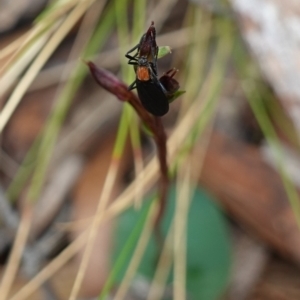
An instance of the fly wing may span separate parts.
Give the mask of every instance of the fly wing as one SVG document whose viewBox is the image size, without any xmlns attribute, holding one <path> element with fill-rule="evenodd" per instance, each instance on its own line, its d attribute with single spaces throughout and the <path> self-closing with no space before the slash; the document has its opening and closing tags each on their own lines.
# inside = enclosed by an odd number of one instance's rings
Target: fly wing
<svg viewBox="0 0 300 300">
<path fill-rule="evenodd" d="M 168 112 L 169 108 L 169 104 L 168 100 L 166 96 L 159 85 L 156 83 L 150 80 L 148 81 L 144 81 L 136 80 L 136 84 L 139 97 L 142 104 L 147 111 L 156 116 L 162 116 L 166 114 Z"/>
</svg>

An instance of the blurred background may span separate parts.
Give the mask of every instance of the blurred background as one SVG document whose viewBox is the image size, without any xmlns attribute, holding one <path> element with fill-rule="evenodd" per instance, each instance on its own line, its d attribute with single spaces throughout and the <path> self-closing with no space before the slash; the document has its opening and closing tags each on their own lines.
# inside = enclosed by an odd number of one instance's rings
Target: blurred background
<svg viewBox="0 0 300 300">
<path fill-rule="evenodd" d="M 300 299 L 300 205 L 299 201 L 300 169 L 299 143 L 300 121 L 300 7 L 297 1 L 255 0 L 148 0 L 55 0 L 23 0 L 19 2 L 0 0 L 0 133 L 1 137 L 0 170 L 0 299 L 134 299 L 186 299 L 215 300 Z M 153 138 L 131 107 L 97 85 L 84 62 L 89 60 L 113 73 L 128 85 L 136 79 L 133 67 L 127 64 L 126 52 L 136 45 L 152 22 L 156 25 L 158 46 L 170 46 L 172 52 L 158 60 L 159 76 L 173 67 L 179 69 L 176 77 L 185 93 L 170 105 L 170 112 L 162 118 L 167 137 L 170 186 L 167 206 L 161 225 L 160 240 L 155 233 L 155 216 L 159 206 L 157 193 L 160 177 Z"/>
</svg>

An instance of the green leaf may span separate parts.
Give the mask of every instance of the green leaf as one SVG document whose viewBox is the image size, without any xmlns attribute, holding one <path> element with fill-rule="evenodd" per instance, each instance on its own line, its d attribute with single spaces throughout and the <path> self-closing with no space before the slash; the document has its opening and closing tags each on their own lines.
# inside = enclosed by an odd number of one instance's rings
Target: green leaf
<svg viewBox="0 0 300 300">
<path fill-rule="evenodd" d="M 171 48 L 168 46 L 160 46 L 158 52 L 158 59 L 161 58 L 166 55 L 170 53 L 171 53 Z"/>
<path fill-rule="evenodd" d="M 231 247 L 226 220 L 219 208 L 212 199 L 212 197 L 202 190 L 196 189 L 192 200 L 188 217 L 187 228 L 188 232 L 187 237 L 187 276 L 186 280 L 187 284 L 187 294 L 189 299 L 213 300 L 218 298 L 223 292 L 226 286 L 229 277 L 231 262 Z M 124 213 L 120 218 L 117 230 L 115 255 L 114 262 L 118 255 L 122 250 L 140 215 L 143 214 L 146 207 L 144 206 L 138 213 L 132 209 Z M 151 281 L 154 274 L 157 257 L 157 245 L 152 237 L 139 267 L 137 275 L 141 275 Z M 165 235 L 173 217 L 175 204 L 175 188 L 172 188 L 169 198 L 168 206 L 162 224 L 162 230 Z M 124 264 L 124 268 L 117 276 L 117 282 L 121 281 L 130 259 Z M 172 273 L 168 279 L 168 284 L 172 284 Z M 147 205 L 150 202 L 146 201 Z"/>
<path fill-rule="evenodd" d="M 170 103 L 177 99 L 179 97 L 187 91 L 179 90 L 177 91 L 170 96 L 168 96 L 168 102 Z"/>
</svg>

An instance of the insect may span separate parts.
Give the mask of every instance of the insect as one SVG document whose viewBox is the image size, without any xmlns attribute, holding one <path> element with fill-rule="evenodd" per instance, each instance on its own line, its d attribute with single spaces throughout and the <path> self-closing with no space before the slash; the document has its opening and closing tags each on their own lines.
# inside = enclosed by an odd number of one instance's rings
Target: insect
<svg viewBox="0 0 300 300">
<path fill-rule="evenodd" d="M 157 77 L 157 63 L 158 47 L 156 43 L 156 33 L 153 21 L 147 32 L 142 37 L 139 43 L 133 48 L 127 52 L 125 56 L 129 59 L 128 64 L 134 65 L 136 76 L 136 80 L 129 86 L 129 90 L 136 88 L 141 102 L 145 109 L 152 114 L 156 116 L 163 116 L 169 111 L 169 104 L 167 96 L 168 93 L 163 85 Z M 138 52 L 133 56 L 129 54 L 136 50 Z"/>
<path fill-rule="evenodd" d="M 126 53 L 125 57 L 129 59 L 128 64 L 135 65 L 135 66 L 139 65 L 139 61 L 141 64 L 146 60 L 152 63 L 153 70 L 157 75 L 157 69 L 156 62 L 157 64 L 158 47 L 156 43 L 156 31 L 154 26 L 154 22 L 152 21 L 150 26 L 146 33 L 144 34 L 137 45 L 131 49 Z M 129 54 L 136 50 L 137 50 L 137 52 L 133 57 Z"/>
</svg>

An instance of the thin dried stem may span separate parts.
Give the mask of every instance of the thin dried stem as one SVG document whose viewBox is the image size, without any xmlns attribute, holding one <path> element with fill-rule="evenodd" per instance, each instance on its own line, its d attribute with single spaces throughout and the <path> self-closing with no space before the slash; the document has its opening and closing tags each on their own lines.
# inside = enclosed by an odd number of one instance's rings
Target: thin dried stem
<svg viewBox="0 0 300 300">
<path fill-rule="evenodd" d="M 186 227 L 189 207 L 191 200 L 191 165 L 190 157 L 188 157 L 182 165 L 183 167 L 178 174 L 177 187 L 176 207 L 174 217 L 174 230 L 176 234 L 174 236 L 174 244 L 173 248 L 174 254 L 174 290 L 173 295 L 174 300 L 186 299 L 186 238 L 187 234 L 186 232 L 187 228 Z"/>
<path fill-rule="evenodd" d="M 173 221 L 170 226 L 161 252 L 153 279 L 148 293 L 147 300 L 157 300 L 162 299 L 165 289 L 165 284 L 167 280 L 169 272 L 170 272 L 173 260 L 172 246 L 172 242 L 174 238 L 174 226 Z"/>
<path fill-rule="evenodd" d="M 24 210 L 19 225 L 14 243 L 4 275 L 1 283 L 0 290 L 0 300 L 4 300 L 7 298 L 14 280 L 21 260 L 23 251 L 25 247 L 27 238 L 29 234 L 32 217 L 32 206 L 27 206 Z"/>
<path fill-rule="evenodd" d="M 52 276 L 70 260 L 73 256 L 77 254 L 79 250 L 83 247 L 87 239 L 86 232 L 84 232 L 75 240 L 64 250 L 60 253 L 58 257 L 54 259 L 28 283 L 17 292 L 10 300 L 23 300 L 27 299 L 41 286 Z"/>
</svg>

